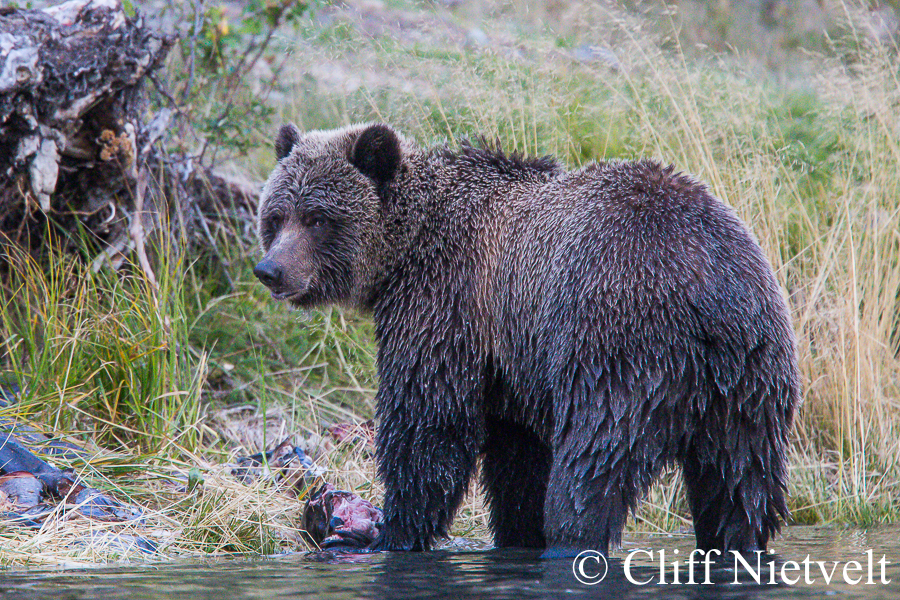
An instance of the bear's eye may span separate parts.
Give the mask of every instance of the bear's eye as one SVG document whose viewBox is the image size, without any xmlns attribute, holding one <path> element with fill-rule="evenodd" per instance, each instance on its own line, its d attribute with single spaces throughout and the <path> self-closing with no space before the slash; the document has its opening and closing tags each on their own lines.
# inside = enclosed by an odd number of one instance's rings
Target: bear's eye
<svg viewBox="0 0 900 600">
<path fill-rule="evenodd" d="M 277 232 L 282 226 L 284 222 L 284 216 L 279 213 L 272 213 L 268 219 L 269 227 L 273 232 Z"/>
<path fill-rule="evenodd" d="M 323 216 L 316 214 L 311 214 L 304 219 L 305 225 L 309 228 L 321 228 L 326 227 L 327 221 Z"/>
</svg>

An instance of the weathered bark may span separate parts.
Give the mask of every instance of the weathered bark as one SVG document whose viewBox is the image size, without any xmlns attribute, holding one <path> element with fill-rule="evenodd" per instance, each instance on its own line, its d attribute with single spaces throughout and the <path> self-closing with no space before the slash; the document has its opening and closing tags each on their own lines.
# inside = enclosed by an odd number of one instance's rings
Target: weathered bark
<svg viewBox="0 0 900 600">
<path fill-rule="evenodd" d="M 118 0 L 74 0 L 45 10 L 0 9 L 0 245 L 11 243 L 32 250 L 42 247 L 48 221 L 63 231 L 88 230 L 96 244 L 97 265 L 106 260 L 116 266 L 132 251 L 153 278 L 143 250 L 144 236 L 159 223 L 158 215 L 177 206 L 179 224 L 195 222 L 214 206 L 253 205 L 253 192 L 222 180 L 183 157 L 167 155 L 157 140 L 165 134 L 178 112 L 164 108 L 149 116 L 146 83 L 165 58 L 173 40 L 149 28 L 140 17 L 128 18 Z M 221 199 L 222 194 L 238 197 Z"/>
<path fill-rule="evenodd" d="M 129 19 L 115 0 L 77 0 L 44 10 L 3 9 L 0 13 L 0 56 L 3 60 L 0 85 L 0 228 L 15 241 L 26 242 L 33 227 L 42 223 L 36 212 L 72 217 L 109 216 L 107 211 L 133 188 L 140 162 L 146 158 L 147 133 L 143 125 L 145 106 L 143 82 L 148 71 L 158 66 L 170 46 L 170 41 L 144 28 L 142 21 Z"/>
</svg>

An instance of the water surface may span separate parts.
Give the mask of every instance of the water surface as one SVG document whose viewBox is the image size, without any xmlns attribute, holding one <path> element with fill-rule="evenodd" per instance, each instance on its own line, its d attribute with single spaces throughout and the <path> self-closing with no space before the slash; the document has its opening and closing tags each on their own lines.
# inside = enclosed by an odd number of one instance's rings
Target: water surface
<svg viewBox="0 0 900 600">
<path fill-rule="evenodd" d="M 736 576 L 731 559 L 709 568 L 710 584 L 700 584 L 707 577 L 702 563 L 693 569 L 695 584 L 689 584 L 685 560 L 694 548 L 692 535 L 628 536 L 623 548 L 608 559 L 608 573 L 596 586 L 580 583 L 573 572 L 573 559 L 540 559 L 537 552 L 502 550 L 464 551 L 446 550 L 417 554 L 388 553 L 369 555 L 296 554 L 264 559 L 221 559 L 213 561 L 170 561 L 151 564 L 71 570 L 29 570 L 9 569 L 0 571 L 0 599 L 68 600 L 83 599 L 161 599 L 218 600 L 312 598 L 433 599 L 458 600 L 465 598 L 501 599 L 616 598 L 684 599 L 692 598 L 820 598 L 826 596 L 900 600 L 900 527 L 881 527 L 868 530 L 852 529 L 791 527 L 771 546 L 776 555 L 764 557 L 760 585 L 744 569 Z M 596 561 L 588 560 L 584 573 L 597 577 Z M 804 560 L 808 556 L 810 584 L 806 583 Z M 773 564 L 775 584 L 770 583 L 769 561 Z M 791 581 L 799 579 L 795 585 L 783 582 L 782 573 Z M 822 569 L 833 577 L 827 584 Z M 680 584 L 672 584 L 676 570 Z M 874 558 L 871 573 L 866 565 Z"/>
</svg>

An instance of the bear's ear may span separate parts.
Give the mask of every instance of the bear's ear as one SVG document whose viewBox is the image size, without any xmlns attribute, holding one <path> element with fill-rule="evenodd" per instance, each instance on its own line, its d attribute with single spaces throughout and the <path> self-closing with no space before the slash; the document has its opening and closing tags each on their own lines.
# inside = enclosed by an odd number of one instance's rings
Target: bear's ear
<svg viewBox="0 0 900 600">
<path fill-rule="evenodd" d="M 402 158 L 399 136 L 388 126 L 383 124 L 375 124 L 362 131 L 351 147 L 348 158 L 350 162 L 365 175 L 378 183 L 385 183 L 393 178 L 400 166 Z"/>
<path fill-rule="evenodd" d="M 289 155 L 294 147 L 300 140 L 300 133 L 296 126 L 291 123 L 283 125 L 280 129 L 275 140 L 275 150 L 276 156 L 279 161 Z"/>
</svg>

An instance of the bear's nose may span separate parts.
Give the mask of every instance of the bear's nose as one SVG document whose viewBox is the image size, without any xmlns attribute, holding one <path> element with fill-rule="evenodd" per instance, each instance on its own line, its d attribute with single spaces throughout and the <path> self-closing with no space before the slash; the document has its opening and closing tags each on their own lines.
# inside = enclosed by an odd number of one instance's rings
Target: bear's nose
<svg viewBox="0 0 900 600">
<path fill-rule="evenodd" d="M 264 285 L 271 289 L 277 288 L 281 286 L 283 278 L 283 272 L 280 266 L 272 260 L 264 259 L 254 269 L 253 273 Z"/>
</svg>

